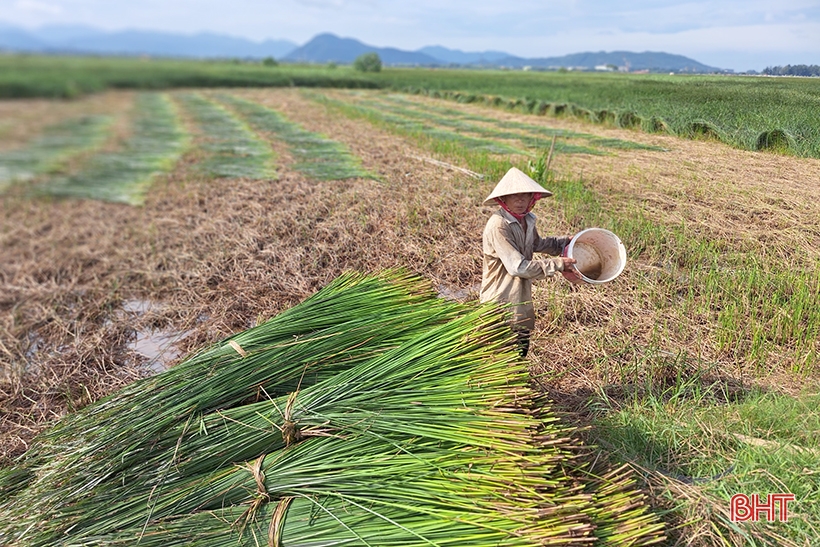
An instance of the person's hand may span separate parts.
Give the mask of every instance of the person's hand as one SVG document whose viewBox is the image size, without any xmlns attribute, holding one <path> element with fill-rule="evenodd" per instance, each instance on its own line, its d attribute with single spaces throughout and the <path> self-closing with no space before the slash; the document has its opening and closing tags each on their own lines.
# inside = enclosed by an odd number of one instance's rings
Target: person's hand
<svg viewBox="0 0 820 547">
<path fill-rule="evenodd" d="M 574 266 L 573 265 L 577 262 L 576 259 L 569 257 L 561 257 L 561 258 L 563 262 L 563 271 L 569 271 L 574 270 Z"/>
</svg>

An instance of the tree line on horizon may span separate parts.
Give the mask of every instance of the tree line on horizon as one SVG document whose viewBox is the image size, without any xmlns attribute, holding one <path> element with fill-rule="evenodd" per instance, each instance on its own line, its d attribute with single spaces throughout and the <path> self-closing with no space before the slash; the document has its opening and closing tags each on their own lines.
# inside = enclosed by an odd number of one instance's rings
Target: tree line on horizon
<svg viewBox="0 0 820 547">
<path fill-rule="evenodd" d="M 767 75 L 794 76 L 820 76 L 820 65 L 809 65 L 802 64 L 798 65 L 792 65 L 768 67 L 763 70 L 762 74 Z"/>
</svg>

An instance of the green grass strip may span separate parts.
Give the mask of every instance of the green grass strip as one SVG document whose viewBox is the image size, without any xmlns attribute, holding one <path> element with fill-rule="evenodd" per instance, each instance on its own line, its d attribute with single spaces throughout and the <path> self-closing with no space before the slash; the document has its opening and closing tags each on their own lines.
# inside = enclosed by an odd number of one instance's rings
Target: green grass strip
<svg viewBox="0 0 820 547">
<path fill-rule="evenodd" d="M 585 139 L 589 145 L 607 148 L 664 151 L 664 148 L 613 138 L 602 139 L 590 134 L 566 130 L 549 128 L 531 124 L 466 113 L 456 109 L 426 104 L 421 104 L 400 95 L 391 94 L 383 97 L 381 104 L 386 101 L 407 107 L 401 111 L 413 116 L 420 116 L 441 124 L 445 124 L 468 131 L 480 132 L 483 136 L 517 140 L 531 148 L 541 149 L 549 147 L 553 136 L 569 139 Z M 556 151 L 564 153 L 578 153 L 601 154 L 601 151 L 585 146 L 568 144 L 559 140 L 556 144 Z M 492 126 L 488 128 L 471 124 L 463 124 L 456 120 L 474 121 Z M 380 96 L 371 93 L 367 95 L 369 102 L 378 101 Z M 501 131 L 493 128 L 519 130 L 515 132 Z M 361 92 L 357 96 L 365 96 Z M 439 116 L 432 115 L 437 112 Z"/>
<path fill-rule="evenodd" d="M 523 130 L 539 136 L 551 137 L 555 136 L 570 139 L 576 138 L 587 139 L 595 138 L 593 135 L 564 129 L 559 129 L 510 120 L 504 120 L 489 116 L 483 116 L 444 106 L 424 104 L 423 106 L 403 94 L 390 94 L 385 97 L 394 102 L 414 108 L 423 108 L 423 110 L 437 112 L 445 116 L 492 125 L 502 129 L 510 129 Z M 363 96 L 365 94 L 358 92 L 349 92 L 353 95 Z"/>
<path fill-rule="evenodd" d="M 272 109 L 253 102 L 229 95 L 220 95 L 218 99 L 236 109 L 255 130 L 272 133 L 279 139 L 285 142 L 296 161 L 292 168 L 318 180 L 341 180 L 351 178 L 376 178 L 363 168 L 360 159 L 356 156 L 343 144 L 316 133 L 308 131 L 296 123 L 290 121 L 281 114 Z"/>
<path fill-rule="evenodd" d="M 492 180 L 499 180 L 513 166 L 521 167 L 513 163 L 510 154 L 502 155 L 489 152 L 485 149 L 478 149 L 467 146 L 460 142 L 450 140 L 446 141 L 439 140 L 420 130 L 418 124 L 405 123 L 400 125 L 386 120 L 375 111 L 366 111 L 344 101 L 332 99 L 321 93 L 302 91 L 305 97 L 321 104 L 325 107 L 351 119 L 358 120 L 364 120 L 387 131 L 409 139 L 416 145 L 437 157 L 446 158 L 459 164 L 467 165 L 471 169 L 485 178 Z"/>
<path fill-rule="evenodd" d="M 371 96 L 367 102 L 371 104 L 376 104 L 381 108 L 399 117 L 413 122 L 428 123 L 453 129 L 458 134 L 469 133 L 494 140 L 517 141 L 533 151 L 525 153 L 530 156 L 540 149 L 549 148 L 551 139 L 509 131 L 500 130 L 490 126 L 482 126 L 449 116 L 432 114 L 434 107 L 429 110 L 419 105 L 412 105 L 419 108 L 405 108 L 378 101 Z M 597 155 L 603 155 L 602 151 L 582 145 L 570 144 L 565 141 L 557 141 L 555 149 L 560 153 L 581 153 Z M 476 115 L 470 118 L 481 122 L 493 124 L 500 121 L 491 118 L 479 119 Z M 531 130 L 538 131 L 538 127 L 530 126 Z M 572 134 L 576 136 L 581 134 Z"/>
<path fill-rule="evenodd" d="M 25 148 L 0 152 L 0 193 L 15 183 L 33 179 L 40 175 L 59 170 L 71 157 L 99 146 L 104 140 L 112 122 L 112 118 L 105 116 L 84 116 L 47 127 L 42 135 L 34 139 Z"/>
<path fill-rule="evenodd" d="M 608 148 L 623 150 L 636 150 L 659 151 L 666 151 L 666 149 L 658 146 L 641 144 L 636 142 L 613 138 L 593 138 L 589 140 L 590 144 Z"/>
<path fill-rule="evenodd" d="M 315 93 L 306 93 L 307 98 L 338 106 L 344 106 L 355 111 L 361 116 L 394 129 L 396 128 L 407 133 L 423 135 L 435 140 L 454 143 L 475 151 L 481 151 L 493 154 L 512 154 L 529 155 L 528 151 L 495 140 L 472 137 L 450 130 L 437 127 L 418 119 L 411 119 L 386 112 L 380 108 L 373 108 L 366 106 L 337 100 Z"/>
<path fill-rule="evenodd" d="M 98 200 L 138 205 L 143 203 L 148 190 L 156 175 L 169 171 L 180 157 L 186 143 L 187 135 L 182 128 L 174 107 L 165 94 L 144 93 L 137 97 L 132 134 L 120 151 L 99 154 L 92 156 L 82 170 L 69 176 L 51 178 L 35 188 L 36 193 L 56 196 Z"/>
<path fill-rule="evenodd" d="M 198 164 L 198 168 L 209 175 L 216 177 L 236 178 L 241 177 L 260 180 L 277 178 L 273 152 L 269 145 L 263 140 L 249 127 L 228 110 L 196 93 L 183 93 L 175 96 L 199 126 L 205 141 L 202 147 L 206 154 L 206 158 Z"/>
<path fill-rule="evenodd" d="M 377 107 L 389 119 L 397 123 L 407 124 L 411 127 L 421 127 L 428 135 L 441 140 L 461 141 L 465 139 L 474 139 L 485 144 L 479 145 L 477 149 L 486 149 L 491 152 L 495 152 L 509 146 L 512 152 L 496 152 L 500 153 L 510 153 L 529 154 L 512 143 L 500 143 L 499 139 L 521 141 L 520 135 L 508 132 L 502 132 L 492 128 L 470 123 L 464 120 L 446 116 L 436 115 L 428 111 L 394 105 L 381 101 L 376 96 L 372 95 L 357 102 L 356 107 L 367 108 Z M 588 149 L 591 154 L 596 152 Z M 548 145 L 550 141 L 543 141 Z"/>
</svg>

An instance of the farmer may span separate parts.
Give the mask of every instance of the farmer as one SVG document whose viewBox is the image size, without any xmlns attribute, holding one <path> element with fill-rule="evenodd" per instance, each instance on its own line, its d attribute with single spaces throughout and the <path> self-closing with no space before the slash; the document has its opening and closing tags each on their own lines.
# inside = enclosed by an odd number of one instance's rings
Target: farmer
<svg viewBox="0 0 820 547">
<path fill-rule="evenodd" d="M 569 270 L 576 261 L 572 258 L 559 256 L 570 241 L 571 237 L 539 237 L 536 226 L 536 216 L 530 211 L 538 199 L 553 195 L 520 170 L 512 167 L 499 182 L 485 201 L 483 205 L 500 205 L 488 221 L 483 233 L 483 268 L 480 302 L 494 302 L 511 305 L 511 326 L 516 333 L 522 357 L 526 357 L 529 347 L 530 334 L 535 324 L 535 314 L 532 302 L 532 281 L 554 276 L 555 272 Z M 545 253 L 557 257 L 533 259 L 534 252 Z"/>
</svg>

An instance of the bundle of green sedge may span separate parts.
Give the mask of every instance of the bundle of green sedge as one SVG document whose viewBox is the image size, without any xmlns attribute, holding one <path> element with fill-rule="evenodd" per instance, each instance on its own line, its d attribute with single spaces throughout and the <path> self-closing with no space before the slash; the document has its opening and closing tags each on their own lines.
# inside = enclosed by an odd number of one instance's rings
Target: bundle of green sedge
<svg viewBox="0 0 820 547">
<path fill-rule="evenodd" d="M 547 402 L 529 388 L 526 364 L 519 357 L 502 309 L 441 300 L 425 281 L 397 271 L 378 275 L 346 274 L 298 305 L 261 324 L 194 355 L 164 373 L 142 380 L 69 416 L 44 433 L 13 466 L 0 471 L 0 544 L 19 547 L 62 546 L 207 546 L 211 547 L 432 546 L 652 545 L 664 541 L 663 529 L 625 468 L 594 474 L 572 432 L 551 416 Z"/>
</svg>

